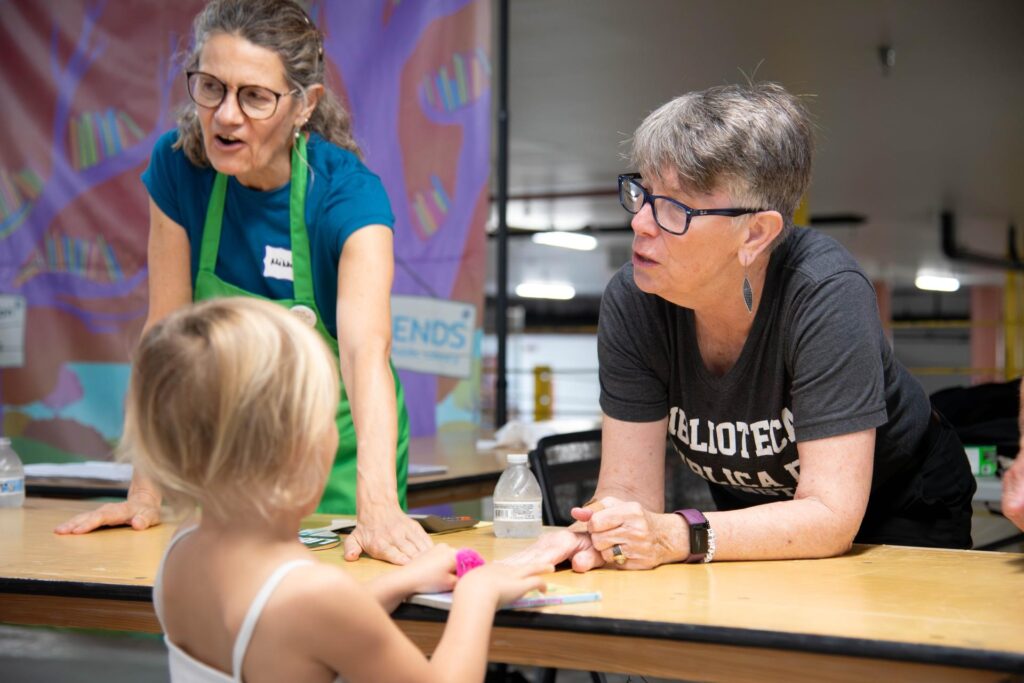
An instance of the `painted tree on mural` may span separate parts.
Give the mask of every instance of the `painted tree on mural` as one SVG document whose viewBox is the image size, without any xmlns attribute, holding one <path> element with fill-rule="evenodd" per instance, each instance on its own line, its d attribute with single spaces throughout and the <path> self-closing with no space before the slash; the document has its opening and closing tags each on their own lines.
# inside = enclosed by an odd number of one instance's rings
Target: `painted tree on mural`
<svg viewBox="0 0 1024 683">
<path fill-rule="evenodd" d="M 401 130 L 400 115 L 408 93 L 402 91 L 403 74 L 429 26 L 439 18 L 455 14 L 470 4 L 470 0 L 441 0 L 430 3 L 403 2 L 396 5 L 392 0 L 353 3 L 323 3 L 323 26 L 329 38 L 325 49 L 340 72 L 349 100 L 357 138 L 367 151 L 368 163 L 381 177 L 389 193 L 396 218 L 396 277 L 394 292 L 452 298 L 467 240 L 475 237 L 483 248 L 483 220 L 475 219 L 481 199 L 486 200 L 489 174 L 489 150 L 476 146 L 489 140 L 491 89 L 485 85 L 452 100 L 447 107 L 430 102 L 421 90 L 416 101 L 421 114 L 433 125 L 458 128 L 460 142 L 453 169 L 438 169 L 438 174 L 452 178 L 454 202 L 432 234 L 425 235 L 413 229 L 413 194 L 407 178 L 407 156 L 417 151 L 395 143 L 395 131 Z M 413 434 L 433 433 L 438 380 L 435 375 L 402 372 Z M 365 26 L 381 26 L 373 43 L 366 43 Z M 433 55 L 434 61 L 444 63 L 453 61 L 451 45 L 445 53 Z"/>
<path fill-rule="evenodd" d="M 139 293 L 147 278 L 144 264 L 133 272 L 98 275 L 95 268 L 83 267 L 92 249 L 98 247 L 112 263 L 118 263 L 117 247 L 138 247 L 107 242 L 54 237 L 52 230 L 62 213 L 89 193 L 145 162 L 158 135 L 169 126 L 171 82 L 177 71 L 171 61 L 176 36 L 167 36 L 166 51 L 153 78 L 152 97 L 158 111 L 150 131 L 133 130 L 131 135 L 116 135 L 127 124 L 135 125 L 129 116 L 104 128 L 99 149 L 90 148 L 94 156 L 86 159 L 79 154 L 86 128 L 76 117 L 76 105 L 83 83 L 107 50 L 111 36 L 98 28 L 102 15 L 110 9 L 105 0 L 87 4 L 69 52 L 60 39 L 67 39 L 54 19 L 49 36 L 48 75 L 51 80 L 42 90 L 53 95 L 52 118 L 46 147 L 45 176 L 39 179 L 38 190 L 0 222 L 0 294 L 21 296 L 30 311 L 56 310 L 77 321 L 88 335 L 118 335 L 127 323 L 141 319 L 146 314 Z M 28 364 L 48 368 L 45 375 L 54 382 L 43 396 L 35 396 L 39 404 L 52 409 L 55 417 L 46 421 L 45 428 L 60 445 L 84 440 L 83 451 L 90 456 L 103 455 L 109 449 L 106 441 L 72 420 L 60 420 L 60 409 L 82 398 L 82 386 L 77 376 L 68 367 L 69 340 L 37 340 L 30 335 L 26 340 Z M 4 424 L 4 406 L 14 387 L 0 388 L 0 424 Z M 62 251 L 57 263 L 45 258 L 55 245 Z M 96 118 L 97 128 L 109 124 Z M 121 258 L 124 263 L 141 259 Z M 64 430 L 75 434 L 53 434 Z M 88 250 L 78 248 L 88 243 Z"/>
<path fill-rule="evenodd" d="M 72 104 L 83 77 L 104 51 L 105 40 L 93 37 L 95 25 L 106 3 L 98 2 L 90 7 L 73 53 L 62 63 L 58 54 L 56 40 L 52 41 L 50 66 L 57 98 L 50 151 L 50 175 L 44 181 L 41 194 L 4 222 L 21 222 L 21 227 L 10 232 L 0 243 L 8 263 L 24 264 L 38 247 L 55 217 L 77 198 L 98 185 L 137 166 L 148 157 L 157 138 L 167 127 L 171 82 L 177 71 L 168 60 L 162 64 L 155 89 L 159 97 L 158 122 L 145 137 L 88 168 L 81 170 L 72 167 L 69 144 Z M 125 296 L 146 279 L 145 268 L 115 283 L 98 282 L 77 273 L 39 272 L 18 285 L 16 279 L 19 272 L 8 268 L 0 271 L 0 289 L 5 293 L 18 293 L 25 297 L 29 306 L 54 307 L 71 313 L 93 331 L 107 331 L 122 322 L 144 314 L 143 310 L 109 311 L 91 309 L 88 302 Z M 1 235 L 8 225 L 0 224 Z M 173 50 L 173 38 L 168 51 Z"/>
<path fill-rule="evenodd" d="M 22 298 L 27 308 L 25 367 L 0 368 L 0 420 L 4 433 L 42 445 L 45 458 L 57 452 L 104 458 L 120 424 L 103 433 L 82 417 L 84 405 L 119 422 L 129 352 L 145 317 L 146 192 L 137 178 L 158 136 L 174 125 L 171 112 L 185 97 L 176 56 L 184 47 L 181 36 L 203 0 L 121 4 L 95 0 L 69 5 L 60 0 L 11 0 L 0 4 L 0 85 L 21 107 L 4 133 L 15 136 L 0 146 L 0 296 Z M 328 60 L 353 113 L 356 134 L 371 167 L 384 180 L 396 217 L 396 291 L 482 304 L 483 228 L 487 196 L 490 101 L 487 3 L 480 0 L 369 0 L 355 3 L 311 2 L 311 12 L 323 29 Z M 434 432 L 436 402 L 456 384 L 427 374 L 402 372 L 415 435 Z M 6 202 L 8 178 L 24 172 L 29 181 L 18 202 Z M 461 395 L 477 396 L 464 388 L 473 382 L 460 383 Z M 100 368 L 87 378 L 88 364 Z"/>
</svg>

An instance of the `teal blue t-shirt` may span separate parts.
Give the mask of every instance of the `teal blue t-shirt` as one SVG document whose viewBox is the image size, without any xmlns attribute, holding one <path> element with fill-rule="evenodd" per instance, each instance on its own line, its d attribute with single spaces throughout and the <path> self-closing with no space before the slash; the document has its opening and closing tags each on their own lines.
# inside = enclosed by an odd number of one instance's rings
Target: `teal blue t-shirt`
<svg viewBox="0 0 1024 683">
<path fill-rule="evenodd" d="M 305 215 L 310 244 L 315 300 L 328 332 L 337 338 L 336 313 L 338 262 L 346 239 L 357 230 L 373 223 L 393 227 L 394 217 L 382 182 L 353 153 L 338 147 L 313 132 L 308 141 L 307 156 L 311 171 L 308 181 Z M 221 240 L 215 274 L 224 281 L 258 295 L 275 299 L 293 299 L 293 283 L 271 264 L 267 256 L 279 249 L 290 250 L 289 199 L 290 183 L 274 190 L 262 191 L 245 187 L 233 177 L 228 177 Z M 149 165 L 141 177 L 155 203 L 167 216 L 185 229 L 190 243 L 193 288 L 197 277 L 202 233 L 215 173 L 211 167 L 198 167 L 189 161 L 182 150 L 171 149 L 178 132 L 173 130 L 161 136 L 154 148 Z"/>
</svg>

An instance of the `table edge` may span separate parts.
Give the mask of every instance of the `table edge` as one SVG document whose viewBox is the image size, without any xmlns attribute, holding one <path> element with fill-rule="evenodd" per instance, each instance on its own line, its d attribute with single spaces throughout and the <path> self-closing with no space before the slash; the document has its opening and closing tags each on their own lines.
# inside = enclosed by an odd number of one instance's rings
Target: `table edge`
<svg viewBox="0 0 1024 683">
<path fill-rule="evenodd" d="M 1024 653 L 847 637 L 680 623 L 594 617 L 525 611 L 501 611 L 496 614 L 494 626 L 555 631 L 567 631 L 597 635 L 684 641 L 752 648 L 790 651 L 940 665 L 971 669 L 981 669 L 1012 673 L 1024 673 Z M 423 606 L 404 603 L 391 615 L 397 619 L 442 622 L 446 620 L 447 612 Z"/>
<path fill-rule="evenodd" d="M 1024 653 L 814 634 L 770 631 L 732 627 L 582 616 L 529 611 L 499 611 L 495 617 L 495 626 L 581 633 L 622 637 L 686 641 L 722 645 L 910 662 L 1024 674 Z M 11 578 L 0 578 L 0 594 L 47 595 L 61 597 L 152 602 L 152 586 L 89 582 Z M 394 619 L 429 622 L 446 622 L 447 611 L 403 603 L 393 612 Z"/>
</svg>

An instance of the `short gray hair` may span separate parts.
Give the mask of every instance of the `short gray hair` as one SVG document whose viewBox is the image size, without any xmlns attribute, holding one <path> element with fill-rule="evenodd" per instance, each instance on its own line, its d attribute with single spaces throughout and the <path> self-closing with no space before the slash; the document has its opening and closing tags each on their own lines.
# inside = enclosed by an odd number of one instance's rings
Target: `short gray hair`
<svg viewBox="0 0 1024 683">
<path fill-rule="evenodd" d="M 754 204 L 748 207 L 780 211 L 785 225 L 775 244 L 781 242 L 792 230 L 794 213 L 810 181 L 813 146 L 813 134 L 808 112 L 799 99 L 774 82 L 757 84 L 719 86 L 677 97 L 648 115 L 633 135 L 630 158 L 633 165 L 644 177 L 657 177 L 674 170 L 682 187 L 702 193 L 726 189 L 734 200 Z"/>
</svg>

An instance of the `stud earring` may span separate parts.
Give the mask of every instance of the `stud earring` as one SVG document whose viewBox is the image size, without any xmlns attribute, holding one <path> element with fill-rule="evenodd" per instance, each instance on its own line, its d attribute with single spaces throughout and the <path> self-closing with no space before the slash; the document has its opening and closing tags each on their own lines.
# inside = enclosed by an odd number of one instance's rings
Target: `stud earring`
<svg viewBox="0 0 1024 683">
<path fill-rule="evenodd" d="M 744 303 L 749 313 L 752 313 L 753 301 L 753 294 L 750 282 L 748 278 L 747 269 L 747 265 L 744 268 L 744 276 L 742 284 L 742 291 Z"/>
</svg>

